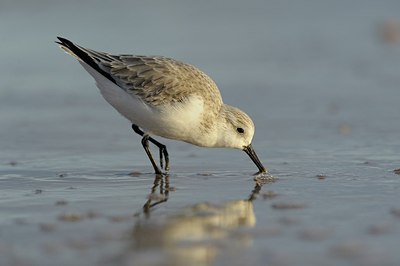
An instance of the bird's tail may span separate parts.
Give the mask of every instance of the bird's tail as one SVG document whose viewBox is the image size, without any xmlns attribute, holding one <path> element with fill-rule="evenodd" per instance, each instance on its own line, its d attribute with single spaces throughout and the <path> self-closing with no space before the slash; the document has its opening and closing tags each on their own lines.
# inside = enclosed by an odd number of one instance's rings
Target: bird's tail
<svg viewBox="0 0 400 266">
<path fill-rule="evenodd" d="M 101 59 L 105 59 L 109 60 L 105 54 L 87 49 L 75 44 L 67 39 L 61 37 L 57 37 L 59 41 L 55 42 L 60 45 L 60 48 L 70 55 L 74 57 L 81 62 L 85 63 L 98 72 L 114 83 L 116 83 L 114 79 L 110 74 L 108 70 L 107 72 L 101 65 L 102 62 Z"/>
</svg>

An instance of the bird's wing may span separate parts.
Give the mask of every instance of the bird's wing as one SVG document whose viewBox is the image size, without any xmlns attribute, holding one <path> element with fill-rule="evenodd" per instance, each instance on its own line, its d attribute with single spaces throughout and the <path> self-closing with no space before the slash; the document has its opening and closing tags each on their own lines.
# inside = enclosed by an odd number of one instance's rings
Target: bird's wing
<svg viewBox="0 0 400 266">
<path fill-rule="evenodd" d="M 124 55 L 113 55 L 88 49 L 74 44 L 68 40 L 59 37 L 61 48 L 73 56 L 89 65 L 104 76 L 130 94 L 140 97 L 143 101 L 154 106 L 177 102 L 184 102 L 189 96 L 196 95 L 202 97 L 206 97 L 218 105 L 222 105 L 222 99 L 219 91 L 213 80 L 200 70 L 191 65 L 169 58 L 157 56 L 151 57 L 146 56 Z"/>
</svg>

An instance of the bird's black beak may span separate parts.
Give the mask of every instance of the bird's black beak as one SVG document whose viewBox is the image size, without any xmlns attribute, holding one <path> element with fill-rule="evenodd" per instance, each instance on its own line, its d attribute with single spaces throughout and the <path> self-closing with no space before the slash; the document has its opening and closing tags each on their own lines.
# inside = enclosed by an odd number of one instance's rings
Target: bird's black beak
<svg viewBox="0 0 400 266">
<path fill-rule="evenodd" d="M 257 175 L 258 174 L 265 173 L 267 172 L 266 168 L 263 166 L 256 153 L 251 144 L 248 144 L 250 145 L 244 147 L 243 150 L 251 159 L 255 164 L 259 170 L 259 172 L 255 174 Z"/>
</svg>

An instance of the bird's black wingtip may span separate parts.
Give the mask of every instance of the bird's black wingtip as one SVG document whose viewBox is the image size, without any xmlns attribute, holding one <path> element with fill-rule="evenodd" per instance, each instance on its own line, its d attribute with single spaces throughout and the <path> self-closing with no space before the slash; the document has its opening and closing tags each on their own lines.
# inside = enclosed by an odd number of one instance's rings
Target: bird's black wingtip
<svg viewBox="0 0 400 266">
<path fill-rule="evenodd" d="M 70 41 L 62 37 L 58 36 L 57 35 L 57 39 L 62 42 L 67 42 Z"/>
<path fill-rule="evenodd" d="M 100 73 L 112 82 L 116 84 L 117 84 L 113 77 L 110 74 L 99 67 L 98 63 L 96 63 L 93 57 L 83 48 L 76 45 L 72 42 L 62 37 L 57 36 L 58 41 L 54 41 L 58 44 L 62 46 L 60 47 L 67 51 L 68 54 L 72 55 L 80 60 L 84 62 Z"/>
<path fill-rule="evenodd" d="M 66 46 L 67 47 L 71 47 L 75 45 L 70 41 L 69 40 L 62 37 L 57 36 L 57 39 L 60 41 L 55 41 L 55 43 Z"/>
</svg>

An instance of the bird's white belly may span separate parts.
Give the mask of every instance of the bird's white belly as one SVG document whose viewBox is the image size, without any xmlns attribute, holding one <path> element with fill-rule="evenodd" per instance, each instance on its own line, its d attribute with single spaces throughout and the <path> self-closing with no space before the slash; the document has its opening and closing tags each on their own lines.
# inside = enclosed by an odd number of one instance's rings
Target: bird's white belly
<svg viewBox="0 0 400 266">
<path fill-rule="evenodd" d="M 83 67 L 95 78 L 96 84 L 105 100 L 111 105 L 122 115 L 133 123 L 143 128 L 143 123 L 153 116 L 153 110 L 146 105 L 146 104 L 136 97 L 129 94 L 121 88 L 111 81 L 102 75 L 84 62 L 80 62 Z"/>
</svg>

